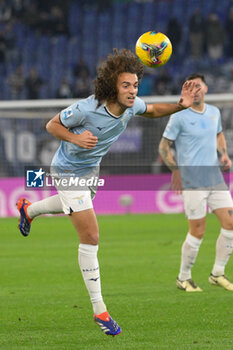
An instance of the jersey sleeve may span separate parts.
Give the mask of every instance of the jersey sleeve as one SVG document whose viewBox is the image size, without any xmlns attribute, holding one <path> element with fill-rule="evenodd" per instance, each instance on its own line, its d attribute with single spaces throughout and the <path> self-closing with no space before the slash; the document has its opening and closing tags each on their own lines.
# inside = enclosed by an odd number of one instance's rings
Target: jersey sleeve
<svg viewBox="0 0 233 350">
<path fill-rule="evenodd" d="M 63 125 L 68 128 L 70 128 L 84 124 L 85 114 L 83 110 L 82 111 L 82 106 L 81 101 L 76 103 L 75 103 L 65 109 L 63 109 L 60 113 L 60 120 Z"/>
<path fill-rule="evenodd" d="M 142 114 L 146 112 L 146 104 L 141 98 L 137 97 L 136 96 L 133 108 L 134 115 L 138 114 Z"/>
<path fill-rule="evenodd" d="M 217 130 L 217 134 L 219 134 L 222 130 L 222 126 L 221 117 L 220 110 L 218 109 L 217 108 L 218 112 L 218 121 Z"/>
<path fill-rule="evenodd" d="M 163 136 L 164 137 L 170 140 L 171 140 L 175 141 L 181 129 L 180 126 L 180 118 L 176 115 L 172 114 L 170 118 L 168 123 L 164 131 Z"/>
</svg>

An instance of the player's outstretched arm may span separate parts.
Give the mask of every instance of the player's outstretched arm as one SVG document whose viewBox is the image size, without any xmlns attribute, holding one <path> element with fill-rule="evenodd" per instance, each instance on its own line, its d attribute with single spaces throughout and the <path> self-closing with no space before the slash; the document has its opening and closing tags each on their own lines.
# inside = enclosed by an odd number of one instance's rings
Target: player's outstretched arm
<svg viewBox="0 0 233 350">
<path fill-rule="evenodd" d="M 173 145 L 174 141 L 162 137 L 162 138 L 159 145 L 159 153 L 165 164 L 168 166 L 172 173 L 172 177 L 171 181 L 170 188 L 178 193 L 182 192 L 182 180 L 180 172 L 176 161 L 173 157 L 171 150 L 171 146 Z"/>
<path fill-rule="evenodd" d="M 167 103 L 165 103 L 147 104 L 147 109 L 145 113 L 141 115 L 149 118 L 158 118 L 170 115 L 180 111 L 184 109 L 188 108 L 193 104 L 193 100 L 195 95 L 200 89 L 195 87 L 195 83 L 191 81 L 186 81 L 183 85 L 181 92 L 181 96 L 179 102 L 175 104 Z"/>
<path fill-rule="evenodd" d="M 48 122 L 46 126 L 46 130 L 54 136 L 61 140 L 67 141 L 86 149 L 92 149 L 97 144 L 98 138 L 91 133 L 91 132 L 87 130 L 81 134 L 79 135 L 73 133 L 69 131 L 66 127 L 61 124 L 59 114 L 58 114 Z"/>
</svg>

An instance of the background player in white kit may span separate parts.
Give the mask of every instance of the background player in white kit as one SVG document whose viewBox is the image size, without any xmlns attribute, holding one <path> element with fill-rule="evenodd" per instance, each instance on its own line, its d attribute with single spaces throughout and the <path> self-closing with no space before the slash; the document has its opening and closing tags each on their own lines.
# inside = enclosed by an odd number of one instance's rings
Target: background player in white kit
<svg viewBox="0 0 233 350">
<path fill-rule="evenodd" d="M 176 191 L 183 191 L 183 196 L 185 211 L 188 221 L 189 227 L 189 231 L 183 244 L 182 250 L 180 271 L 176 283 L 179 288 L 188 292 L 197 291 L 203 291 L 193 281 L 191 275 L 191 269 L 194 265 L 205 230 L 207 205 L 215 213 L 221 224 L 221 230 L 216 245 L 216 257 L 212 272 L 209 277 L 209 283 L 220 286 L 228 290 L 233 291 L 233 285 L 224 274 L 225 267 L 232 252 L 233 248 L 233 204 L 231 196 L 224 182 L 219 166 L 217 149 L 221 156 L 221 163 L 227 171 L 231 166 L 231 161 L 227 153 L 226 142 L 222 129 L 220 112 L 217 107 L 206 104 L 204 99 L 208 89 L 203 75 L 199 74 L 192 74 L 185 80 L 194 82 L 196 87 L 201 89 L 196 92 L 192 106 L 188 109 L 172 115 L 168 123 L 159 146 L 159 151 L 161 156 L 166 164 L 172 171 L 172 179 L 171 188 Z M 171 149 L 174 142 L 177 154 L 177 161 L 173 158 Z"/>
<path fill-rule="evenodd" d="M 60 174 L 65 173 L 66 178 L 71 173 L 86 178 L 98 175 L 98 169 L 102 158 L 107 152 L 111 145 L 125 129 L 130 119 L 137 113 L 150 118 L 159 118 L 184 109 L 192 104 L 196 88 L 192 82 L 185 83 L 182 89 L 180 101 L 176 104 L 169 104 L 163 103 L 146 105 L 143 100 L 137 97 L 138 85 L 143 75 L 143 66 L 131 51 L 124 49 L 119 52 L 115 50 L 113 55 L 109 55 L 107 59 L 99 69 L 95 84 L 95 95 L 91 96 L 76 103 L 62 111 L 47 123 L 47 130 L 56 137 L 62 140 L 60 146 L 55 155 L 52 162 L 53 170 Z M 32 204 L 22 197 L 17 204 L 20 215 L 20 231 L 26 237 L 29 233 L 32 219 L 41 214 L 63 212 L 69 215 L 72 222 L 78 233 L 80 241 L 79 248 L 79 265 L 94 309 L 94 320 L 107 335 L 116 335 L 121 332 L 121 328 L 110 316 L 103 301 L 101 290 L 99 266 L 97 257 L 99 234 L 97 221 L 92 202 L 96 188 L 75 188 L 69 189 L 57 188 L 59 194 Z"/>
</svg>

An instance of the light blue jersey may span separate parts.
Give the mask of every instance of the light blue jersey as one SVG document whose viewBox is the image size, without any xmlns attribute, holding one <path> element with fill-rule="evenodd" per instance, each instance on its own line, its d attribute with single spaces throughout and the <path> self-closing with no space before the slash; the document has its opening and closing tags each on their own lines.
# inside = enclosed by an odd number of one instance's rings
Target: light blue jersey
<svg viewBox="0 0 233 350">
<path fill-rule="evenodd" d="M 180 168 L 183 182 L 183 188 L 192 188 L 214 186 L 222 182 L 223 180 L 218 164 L 217 145 L 217 134 L 222 131 L 221 118 L 220 112 L 217 107 L 205 104 L 204 112 L 200 113 L 190 108 L 179 112 L 172 115 L 163 134 L 165 138 L 175 141 L 177 156 L 177 162 Z"/>
<path fill-rule="evenodd" d="M 99 165 L 103 157 L 108 151 L 113 142 L 115 142 L 127 126 L 128 123 L 133 116 L 137 114 L 143 114 L 146 110 L 146 105 L 144 101 L 137 97 L 136 98 L 133 107 L 127 108 L 121 117 L 115 117 L 109 113 L 104 104 L 102 104 L 97 109 L 98 102 L 92 94 L 91 96 L 85 99 L 81 100 L 67 108 L 61 111 L 60 116 L 61 123 L 72 132 L 76 134 L 80 134 L 87 130 L 93 133 L 93 135 L 98 137 L 97 145 L 92 149 L 85 149 L 66 141 L 61 141 L 60 146 L 54 156 L 52 162 L 52 167 L 62 172 L 71 172 L 78 176 L 82 176 Z"/>
</svg>

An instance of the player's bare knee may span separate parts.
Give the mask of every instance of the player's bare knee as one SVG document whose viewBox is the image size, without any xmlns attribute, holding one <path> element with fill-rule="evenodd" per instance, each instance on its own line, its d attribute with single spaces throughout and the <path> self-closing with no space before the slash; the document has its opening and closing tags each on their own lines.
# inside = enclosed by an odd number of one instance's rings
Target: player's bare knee
<svg viewBox="0 0 233 350">
<path fill-rule="evenodd" d="M 196 223 L 192 223 L 191 227 L 190 228 L 190 234 L 194 236 L 199 239 L 202 239 L 204 235 L 205 231 L 205 227 L 206 227 L 205 223 L 197 222 Z"/>
<path fill-rule="evenodd" d="M 203 238 L 205 230 L 204 232 L 204 230 L 202 231 L 195 231 L 192 233 L 191 234 L 196 237 L 196 238 L 201 239 Z"/>
<path fill-rule="evenodd" d="M 222 222 L 222 227 L 226 230 L 233 231 L 233 219 L 229 219 L 231 220 L 224 220 L 224 222 Z"/>
<path fill-rule="evenodd" d="M 205 231 L 206 224 L 205 220 L 199 219 L 201 220 L 190 220 L 189 223 L 189 230 L 192 235 L 197 237 L 198 238 L 203 236 Z"/>
<path fill-rule="evenodd" d="M 87 230 L 85 233 L 85 237 L 88 243 L 89 244 L 93 245 L 97 245 L 99 242 L 99 232 L 97 231 Z"/>
</svg>

